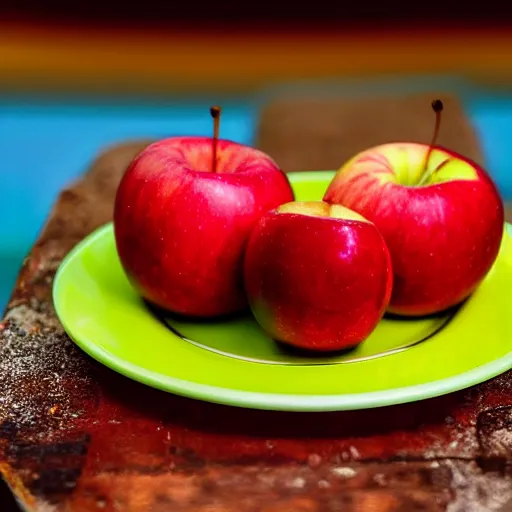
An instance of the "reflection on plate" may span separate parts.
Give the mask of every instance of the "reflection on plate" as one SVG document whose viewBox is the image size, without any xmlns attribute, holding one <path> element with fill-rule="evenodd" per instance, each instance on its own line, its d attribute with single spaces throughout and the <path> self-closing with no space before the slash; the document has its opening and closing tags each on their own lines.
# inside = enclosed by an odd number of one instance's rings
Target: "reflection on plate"
<svg viewBox="0 0 512 512">
<path fill-rule="evenodd" d="M 223 355 L 247 361 L 270 364 L 301 365 L 321 365 L 359 362 L 398 353 L 429 339 L 443 328 L 452 318 L 456 311 L 452 310 L 443 314 L 421 319 L 384 318 L 366 340 L 355 348 L 340 353 L 322 354 L 299 353 L 273 341 L 259 326 L 250 313 L 220 320 L 200 322 L 155 313 L 170 327 L 172 331 L 184 340 L 204 349 Z"/>
</svg>

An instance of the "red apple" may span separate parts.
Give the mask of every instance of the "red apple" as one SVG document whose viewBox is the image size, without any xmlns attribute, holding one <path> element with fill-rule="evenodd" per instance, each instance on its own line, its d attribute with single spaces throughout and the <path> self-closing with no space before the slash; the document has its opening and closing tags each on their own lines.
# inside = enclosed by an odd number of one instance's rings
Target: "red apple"
<svg viewBox="0 0 512 512">
<path fill-rule="evenodd" d="M 413 143 L 389 143 L 361 152 L 340 168 L 325 193 L 324 200 L 331 203 L 343 205 L 356 211 L 375 224 L 383 235 L 391 254 L 394 274 L 393 291 L 388 311 L 402 315 L 415 316 L 437 313 L 461 302 L 473 292 L 489 271 L 499 251 L 504 225 L 504 210 L 501 198 L 492 180 L 480 166 L 457 153 L 438 146 L 433 147 L 425 170 L 429 145 Z"/>
<path fill-rule="evenodd" d="M 293 199 L 293 193 L 287 178 L 270 157 L 258 150 L 227 140 L 218 140 L 216 172 L 212 172 L 212 139 L 208 137 L 172 137 L 151 144 L 138 155 L 127 169 L 118 188 L 115 203 L 114 222 L 116 243 L 120 260 L 132 284 L 144 298 L 162 308 L 178 314 L 200 317 L 211 317 L 233 313 L 248 307 L 243 285 L 243 255 L 247 240 L 256 221 L 268 210 Z"/>
<path fill-rule="evenodd" d="M 317 351 L 333 351 L 353 347 L 362 342 L 374 329 L 383 315 L 391 293 L 392 273 L 389 253 L 382 236 L 373 224 L 347 208 L 322 202 L 297 202 L 282 205 L 263 216 L 254 229 L 247 246 L 244 269 L 245 285 L 251 309 L 258 323 L 273 339 L 299 348 Z"/>
</svg>

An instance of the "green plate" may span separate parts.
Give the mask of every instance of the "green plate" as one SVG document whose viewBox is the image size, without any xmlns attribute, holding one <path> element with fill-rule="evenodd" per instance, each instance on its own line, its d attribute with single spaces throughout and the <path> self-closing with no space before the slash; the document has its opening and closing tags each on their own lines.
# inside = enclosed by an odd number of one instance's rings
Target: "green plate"
<svg viewBox="0 0 512 512">
<path fill-rule="evenodd" d="M 307 411 L 347 410 L 383 406 L 428 398 L 459 390 L 484 381 L 510 369 L 512 365 L 512 228 L 506 225 L 499 257 L 479 289 L 458 309 L 442 316 L 418 320 L 383 319 L 371 336 L 355 350 L 342 354 L 318 357 L 289 352 L 272 341 L 261 331 L 250 315 L 216 322 L 192 323 L 170 317 L 161 318 L 151 311 L 130 286 L 118 259 L 112 225 L 108 224 L 92 234 L 75 247 L 64 260 L 55 277 L 53 293 L 57 314 L 70 337 L 89 355 L 114 370 L 142 383 L 173 393 L 199 399 L 238 406 L 265 409 Z M 290 173 L 290 178 L 298 200 L 321 199 L 333 172 Z"/>
</svg>

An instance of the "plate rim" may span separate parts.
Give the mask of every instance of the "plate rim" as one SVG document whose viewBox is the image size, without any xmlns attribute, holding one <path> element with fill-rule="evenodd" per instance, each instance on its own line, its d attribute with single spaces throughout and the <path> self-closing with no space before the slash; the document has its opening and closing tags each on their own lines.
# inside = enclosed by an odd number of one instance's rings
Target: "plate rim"
<svg viewBox="0 0 512 512">
<path fill-rule="evenodd" d="M 396 388 L 358 393 L 331 394 L 275 393 L 239 390 L 213 385 L 198 383 L 149 370 L 113 354 L 91 340 L 82 340 L 72 334 L 73 330 L 67 321 L 60 305 L 58 289 L 66 268 L 84 249 L 113 228 L 113 222 L 109 222 L 97 228 L 77 243 L 63 258 L 55 274 L 52 286 L 52 299 L 56 315 L 64 330 L 71 340 L 87 354 L 101 364 L 130 379 L 159 390 L 194 399 L 220 404 L 253 409 L 304 412 L 319 412 L 357 410 L 383 407 L 424 400 L 463 390 L 496 377 L 512 368 L 512 350 L 497 359 L 458 374 L 425 383 Z M 329 173 L 333 171 L 296 172 L 305 179 L 317 176 L 319 172 Z M 504 226 L 508 236 L 512 236 L 512 224 L 505 222 Z M 262 364 L 248 361 L 247 364 Z"/>
</svg>

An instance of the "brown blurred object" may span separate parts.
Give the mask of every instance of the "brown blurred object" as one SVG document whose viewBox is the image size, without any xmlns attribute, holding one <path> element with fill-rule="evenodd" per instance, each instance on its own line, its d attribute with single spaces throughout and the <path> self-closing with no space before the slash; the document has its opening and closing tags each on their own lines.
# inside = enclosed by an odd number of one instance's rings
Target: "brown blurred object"
<svg viewBox="0 0 512 512">
<path fill-rule="evenodd" d="M 310 170 L 335 170 L 361 150 L 387 142 L 406 141 L 430 143 L 434 131 L 435 117 L 431 107 L 432 100 L 438 98 L 444 102 L 438 145 L 445 146 L 484 166 L 484 161 L 477 134 L 459 99 L 453 95 L 435 91 L 428 94 L 412 94 L 405 96 L 394 95 L 362 98 L 326 97 L 319 93 L 291 97 L 285 93 L 275 98 L 263 108 L 257 133 L 255 145 L 269 153 L 285 171 Z"/>
<path fill-rule="evenodd" d="M 156 94 L 166 97 L 175 93 L 218 95 L 249 93 L 278 84 L 352 77 L 372 79 L 391 76 L 446 75 L 462 77 L 484 85 L 511 87 L 512 67 L 506 64 L 506 55 L 512 54 L 512 32 L 508 26 L 457 24 L 405 22 L 385 23 L 365 22 L 363 16 L 359 24 L 350 23 L 350 15 L 340 24 L 332 17 L 330 23 L 281 23 L 271 20 L 252 23 L 250 16 L 242 22 L 175 24 L 163 23 L 155 26 L 131 21 L 117 25 L 98 21 L 80 22 L 5 21 L 0 14 L 0 91 L 6 91 L 59 94 L 65 92 L 112 95 L 117 99 L 128 94 Z M 46 2 L 40 8 L 47 9 Z M 164 4 L 172 8 L 176 4 Z"/>
</svg>

